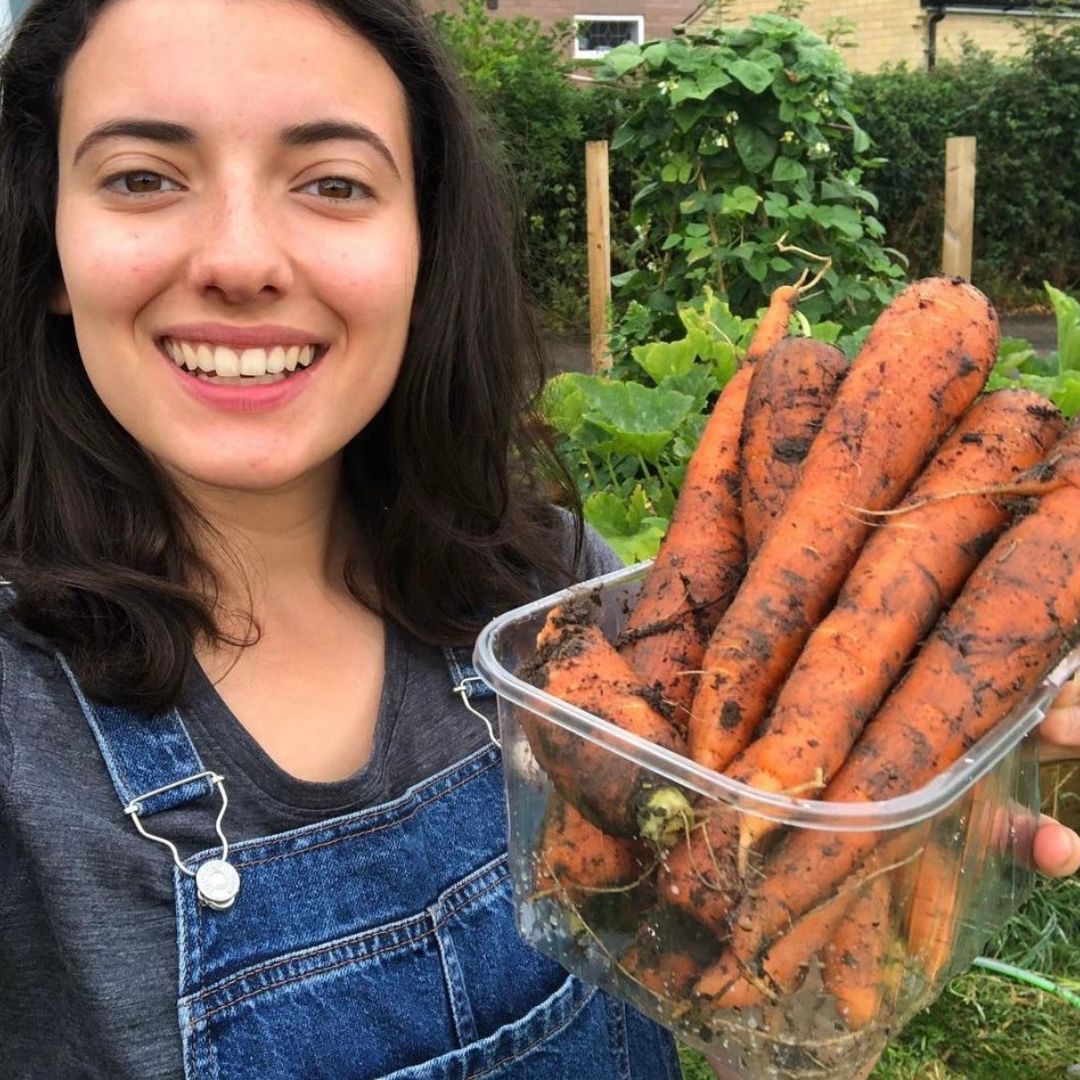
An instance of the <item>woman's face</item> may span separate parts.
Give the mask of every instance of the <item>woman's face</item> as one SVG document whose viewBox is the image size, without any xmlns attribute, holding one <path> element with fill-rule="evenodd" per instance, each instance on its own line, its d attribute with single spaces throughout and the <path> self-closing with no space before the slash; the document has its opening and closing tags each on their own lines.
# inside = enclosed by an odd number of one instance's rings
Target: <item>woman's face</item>
<svg viewBox="0 0 1080 1080">
<path fill-rule="evenodd" d="M 114 0 L 99 17 L 64 78 L 60 121 L 57 243 L 64 282 L 57 309 L 71 312 L 85 370 L 105 406 L 144 449 L 182 483 L 248 491 L 277 489 L 316 474 L 366 425 L 387 399 L 402 363 L 416 279 L 420 246 L 405 93 L 376 48 L 304 0 Z"/>
</svg>

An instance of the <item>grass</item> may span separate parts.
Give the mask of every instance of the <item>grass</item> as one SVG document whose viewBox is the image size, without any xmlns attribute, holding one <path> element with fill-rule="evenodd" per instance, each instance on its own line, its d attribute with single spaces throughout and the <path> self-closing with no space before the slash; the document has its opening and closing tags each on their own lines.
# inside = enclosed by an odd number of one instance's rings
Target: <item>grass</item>
<svg viewBox="0 0 1080 1080">
<path fill-rule="evenodd" d="M 915 1017 L 891 1044 L 871 1074 L 871 1080 L 963 1080 L 988 1077 L 997 1080 L 1064 1080 L 1080 1076 L 1080 1010 L 1057 996 L 975 966 L 951 981 L 936 1002 Z M 985 955 L 1047 977 L 1075 994 L 1080 993 L 1080 880 L 1079 876 L 1064 880 L 1040 879 L 1029 901 L 986 948 Z M 715 1074 L 700 1055 L 686 1047 L 679 1048 L 684 1080 L 714 1080 Z M 1075 813 L 1077 795 L 1068 794 L 1063 808 Z"/>
</svg>

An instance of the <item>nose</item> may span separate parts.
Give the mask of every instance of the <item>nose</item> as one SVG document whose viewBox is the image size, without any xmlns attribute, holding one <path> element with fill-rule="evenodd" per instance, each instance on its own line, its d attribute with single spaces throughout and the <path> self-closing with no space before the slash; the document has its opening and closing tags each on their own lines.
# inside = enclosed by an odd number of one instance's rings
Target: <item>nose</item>
<svg viewBox="0 0 1080 1080">
<path fill-rule="evenodd" d="M 190 261 L 190 274 L 193 286 L 201 293 L 212 296 L 229 305 L 241 305 L 275 299 L 286 293 L 292 282 L 292 266 L 281 229 L 276 227 L 272 206 L 250 185 L 232 183 L 227 190 L 208 198 Z"/>
</svg>

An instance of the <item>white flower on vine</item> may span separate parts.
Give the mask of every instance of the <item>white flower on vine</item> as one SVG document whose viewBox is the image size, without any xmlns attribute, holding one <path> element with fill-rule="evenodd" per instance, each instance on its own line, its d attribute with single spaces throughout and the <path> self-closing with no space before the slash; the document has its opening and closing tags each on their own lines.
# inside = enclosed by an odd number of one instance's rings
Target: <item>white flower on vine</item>
<svg viewBox="0 0 1080 1080">
<path fill-rule="evenodd" d="M 809 157 L 823 157 L 828 155 L 831 149 L 829 144 L 826 141 L 822 140 L 813 144 L 808 151 Z"/>
<path fill-rule="evenodd" d="M 823 90 L 813 98 L 813 105 L 818 108 L 823 108 L 829 104 L 829 95 L 827 91 Z"/>
<path fill-rule="evenodd" d="M 662 80 L 656 86 L 661 94 L 666 94 L 676 89 L 678 85 L 678 81 L 673 79 L 674 80 Z"/>
<path fill-rule="evenodd" d="M 657 271 L 657 265 L 654 260 L 648 260 L 646 264 L 646 268 L 650 271 Z"/>
<path fill-rule="evenodd" d="M 780 142 L 788 144 L 794 141 L 795 135 L 791 129 L 785 131 L 781 137 Z"/>
<path fill-rule="evenodd" d="M 724 124 L 731 125 L 738 121 L 739 115 L 737 111 L 731 109 L 723 118 Z"/>
<path fill-rule="evenodd" d="M 713 141 L 715 147 L 721 149 L 729 147 L 730 144 L 728 138 L 725 134 L 718 134 Z"/>
</svg>

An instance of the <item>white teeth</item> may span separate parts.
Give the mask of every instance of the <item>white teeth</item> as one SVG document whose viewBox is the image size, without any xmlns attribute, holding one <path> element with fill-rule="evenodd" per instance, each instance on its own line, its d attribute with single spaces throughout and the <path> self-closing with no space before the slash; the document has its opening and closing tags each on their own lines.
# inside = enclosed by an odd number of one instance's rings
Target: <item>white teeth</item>
<svg viewBox="0 0 1080 1080">
<path fill-rule="evenodd" d="M 205 343 L 193 343 L 164 339 L 162 343 L 163 350 L 179 366 L 203 376 L 216 376 L 215 381 L 219 379 L 231 381 L 242 377 L 248 385 L 255 381 L 276 381 L 282 372 L 291 372 L 310 366 L 316 357 L 317 349 L 315 345 L 247 349 L 239 350 L 221 345 L 215 347 Z"/>
<path fill-rule="evenodd" d="M 191 345 L 183 342 L 178 349 L 182 354 L 182 360 L 184 365 L 189 371 L 193 371 L 197 369 L 198 365 L 197 350 Z M 180 358 L 175 357 L 179 363 Z"/>
<path fill-rule="evenodd" d="M 218 376 L 225 377 L 240 376 L 240 358 L 238 353 L 231 349 L 223 346 L 217 346 L 214 351 L 214 367 Z"/>
<path fill-rule="evenodd" d="M 267 372 L 267 354 L 265 349 L 258 348 L 256 349 L 245 349 L 240 355 L 239 363 L 240 367 L 240 374 L 244 376 L 264 376 Z"/>
</svg>

